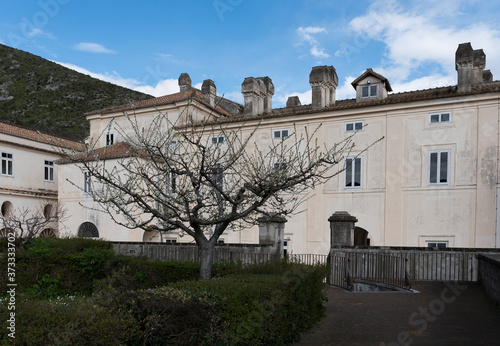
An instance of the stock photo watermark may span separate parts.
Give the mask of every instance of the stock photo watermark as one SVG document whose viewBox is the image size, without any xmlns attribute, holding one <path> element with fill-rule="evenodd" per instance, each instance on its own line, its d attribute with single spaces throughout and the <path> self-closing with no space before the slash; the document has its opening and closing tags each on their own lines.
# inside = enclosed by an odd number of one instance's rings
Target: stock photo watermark
<svg viewBox="0 0 500 346">
<path fill-rule="evenodd" d="M 396 340 L 387 344 L 383 342 L 379 346 L 396 346 L 400 345 L 405 346 L 413 344 L 414 340 L 411 335 L 417 335 L 425 332 L 431 323 L 437 320 L 438 317 L 446 311 L 446 306 L 454 302 L 468 286 L 461 284 L 458 282 L 444 282 L 446 286 L 441 292 L 439 298 L 436 298 L 430 301 L 426 307 L 419 307 L 419 309 L 411 314 L 408 319 L 408 324 L 412 327 L 411 330 L 402 330 L 397 336 Z"/>
<path fill-rule="evenodd" d="M 21 19 L 20 28 L 19 32 L 10 32 L 4 37 L 0 37 L 0 41 L 6 43 L 8 42 L 10 46 L 16 48 L 21 44 L 27 42 L 37 35 L 43 32 L 43 28 L 47 26 L 51 19 L 58 15 L 62 6 L 68 4 L 71 0 L 40 0 L 38 2 L 39 10 L 32 15 Z"/>
<path fill-rule="evenodd" d="M 8 337 L 15 339 L 16 327 L 16 289 L 17 285 L 16 280 L 16 259 L 15 234 L 13 230 L 9 230 L 7 234 L 7 286 L 7 308 L 9 312 L 8 317 L 9 317 L 6 322 L 7 323 Z"/>
<path fill-rule="evenodd" d="M 242 0 L 214 0 L 212 4 L 220 20 L 223 21 L 225 17 L 226 12 L 231 12 L 244 1 Z"/>
</svg>

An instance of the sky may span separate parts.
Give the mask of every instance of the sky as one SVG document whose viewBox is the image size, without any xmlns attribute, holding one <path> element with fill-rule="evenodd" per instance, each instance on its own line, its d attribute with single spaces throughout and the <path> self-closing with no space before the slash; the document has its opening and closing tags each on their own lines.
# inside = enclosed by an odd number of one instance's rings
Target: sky
<svg viewBox="0 0 500 346">
<path fill-rule="evenodd" d="M 26 0 L 20 1 L 0 0 L 0 43 L 28 52 L 97 78 L 156 96 L 179 92 L 177 80 L 181 73 L 188 72 L 194 86 L 200 88 L 204 79 L 211 79 L 215 82 L 218 94 L 243 104 L 241 84 L 246 77 L 270 76 L 275 87 L 273 107 L 284 107 L 289 96 L 299 96 L 302 104 L 311 103 L 311 89 L 308 80 L 312 66 L 333 65 L 338 75 L 337 99 L 354 98 L 355 94 L 351 82 L 369 68 L 389 79 L 395 93 L 457 84 L 454 57 L 459 43 L 471 42 L 473 49 L 483 49 L 486 54 L 486 69 L 490 69 L 495 80 L 500 79 L 500 1 L 422 0 L 415 1 L 371 0 L 291 0 L 287 1 L 267 0 L 119 0 Z"/>
</svg>

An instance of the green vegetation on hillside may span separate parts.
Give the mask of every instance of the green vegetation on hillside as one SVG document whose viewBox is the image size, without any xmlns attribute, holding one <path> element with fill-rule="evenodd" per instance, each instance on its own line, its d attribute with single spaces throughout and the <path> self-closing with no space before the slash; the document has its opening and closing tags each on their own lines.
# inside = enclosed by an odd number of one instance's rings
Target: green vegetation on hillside
<svg viewBox="0 0 500 346">
<path fill-rule="evenodd" d="M 88 123 L 85 118 L 84 113 L 94 110 L 151 98 L 152 96 L 131 90 L 106 82 L 82 74 L 37 56 L 0 44 L 0 121 L 5 121 L 17 125 L 72 139 L 81 140 L 88 135 Z"/>
</svg>

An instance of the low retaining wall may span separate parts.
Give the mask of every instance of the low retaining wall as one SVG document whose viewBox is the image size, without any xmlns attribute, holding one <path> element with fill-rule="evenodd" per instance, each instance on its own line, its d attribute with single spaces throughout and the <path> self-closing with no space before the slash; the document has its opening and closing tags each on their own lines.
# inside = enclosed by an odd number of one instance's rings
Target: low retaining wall
<svg viewBox="0 0 500 346">
<path fill-rule="evenodd" d="M 478 256 L 479 268 L 479 281 L 484 288 L 488 295 L 500 304 L 500 254 L 496 255 L 484 255 L 482 254 Z"/>
<path fill-rule="evenodd" d="M 120 242 L 113 242 L 113 248 L 115 252 L 120 255 L 131 256 L 143 256 L 149 259 L 160 260 L 171 260 L 195 262 L 199 261 L 198 249 L 196 245 L 192 244 L 144 243 Z M 272 259 L 279 258 L 276 247 L 272 246 L 251 244 L 222 244 L 215 246 L 213 261 L 216 262 L 229 261 L 247 263 L 264 262 Z"/>
<path fill-rule="evenodd" d="M 478 281 L 478 254 L 486 252 L 500 254 L 499 249 L 479 249 L 457 248 L 445 248 L 441 249 L 416 247 L 348 247 L 340 246 L 331 249 L 331 254 L 335 256 L 342 256 L 349 257 L 358 262 L 369 261 L 371 255 L 378 254 L 383 254 L 400 257 L 407 258 L 407 270 L 412 280 L 417 281 Z"/>
</svg>

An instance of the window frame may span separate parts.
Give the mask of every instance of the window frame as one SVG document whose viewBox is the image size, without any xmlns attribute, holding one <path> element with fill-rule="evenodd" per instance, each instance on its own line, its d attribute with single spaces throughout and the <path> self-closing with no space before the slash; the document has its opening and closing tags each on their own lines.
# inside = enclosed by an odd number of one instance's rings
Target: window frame
<svg viewBox="0 0 500 346">
<path fill-rule="evenodd" d="M 450 111 L 442 111 L 444 112 L 439 112 L 429 113 L 428 122 L 429 125 L 444 124 L 451 124 L 452 122 L 452 112 Z M 442 120 L 442 116 L 445 114 L 448 114 L 448 120 Z M 432 117 L 434 116 L 438 116 L 438 121 L 432 121 Z"/>
<path fill-rule="evenodd" d="M 44 160 L 44 181 L 47 182 L 55 182 L 55 168 L 54 161 L 52 160 Z"/>
<path fill-rule="evenodd" d="M 91 194 L 93 189 L 92 184 L 91 176 L 90 171 L 86 170 L 84 171 L 83 172 L 83 192 L 86 194 Z"/>
<path fill-rule="evenodd" d="M 349 156 L 351 157 L 346 157 L 344 163 L 345 167 L 344 172 L 344 180 L 343 185 L 344 189 L 362 189 L 363 187 L 363 157 L 361 156 Z M 354 186 L 347 186 L 348 167 L 347 161 L 351 159 L 351 164 L 348 166 L 354 168 L 351 171 L 351 184 Z M 356 164 L 356 160 L 359 160 L 359 186 L 355 186 L 356 168 L 358 165 Z"/>
<path fill-rule="evenodd" d="M 281 128 L 283 129 L 278 129 L 272 130 L 272 139 L 275 140 L 283 140 L 289 137 L 290 135 L 290 130 L 287 128 Z M 283 135 L 283 131 L 284 133 L 286 130 L 286 136 Z M 278 134 L 279 132 L 279 136 L 275 136 L 277 132 Z"/>
<path fill-rule="evenodd" d="M 114 132 L 110 131 L 106 133 L 105 134 L 105 146 L 110 146 L 116 144 L 115 137 L 116 137 Z"/>
<path fill-rule="evenodd" d="M 1 160 L 0 175 L 7 177 L 14 177 L 14 157 L 13 153 L 10 153 L 2 151 L 1 154 Z M 4 165 L 5 167 L 5 172 L 4 169 Z M 6 155 L 5 157 L 3 156 Z"/>
<path fill-rule="evenodd" d="M 428 152 L 427 181 L 428 186 L 450 186 L 451 171 L 450 173 L 451 165 L 451 149 L 445 149 L 443 150 L 432 150 Z M 443 152 L 447 154 L 446 177 L 446 182 L 441 182 L 442 157 Z M 431 168 L 432 170 L 431 157 L 433 154 L 437 154 L 436 172 L 434 178 L 436 178 L 436 182 L 431 182 L 432 175 Z"/>
<path fill-rule="evenodd" d="M 379 85 L 376 83 L 368 83 L 364 85 L 361 85 L 360 96 L 360 97 L 364 99 L 373 98 L 377 98 L 379 95 Z M 367 91 L 367 96 L 363 96 L 363 91 L 366 87 Z M 375 89 L 375 94 L 372 94 L 372 90 L 373 86 Z"/>
<path fill-rule="evenodd" d="M 225 136 L 223 135 L 220 135 L 216 136 L 211 136 L 211 138 L 210 142 L 212 146 L 217 146 L 224 145 L 225 143 Z M 214 140 L 215 138 L 216 142 L 214 144 Z M 221 140 L 222 138 L 222 142 Z"/>
<path fill-rule="evenodd" d="M 425 243 L 427 248 L 448 248 L 449 246 L 449 241 L 437 240 L 426 240 Z M 430 246 L 431 244 L 435 244 L 437 246 Z M 439 246 L 439 244 L 443 244 L 446 246 Z"/>
<path fill-rule="evenodd" d="M 344 132 L 354 132 L 363 131 L 364 129 L 364 120 L 360 120 L 362 121 L 353 121 L 344 123 Z M 353 129 L 352 130 L 348 130 L 347 127 L 348 125 L 352 125 L 353 127 Z M 356 129 L 356 124 L 361 124 L 361 129 Z"/>
</svg>

